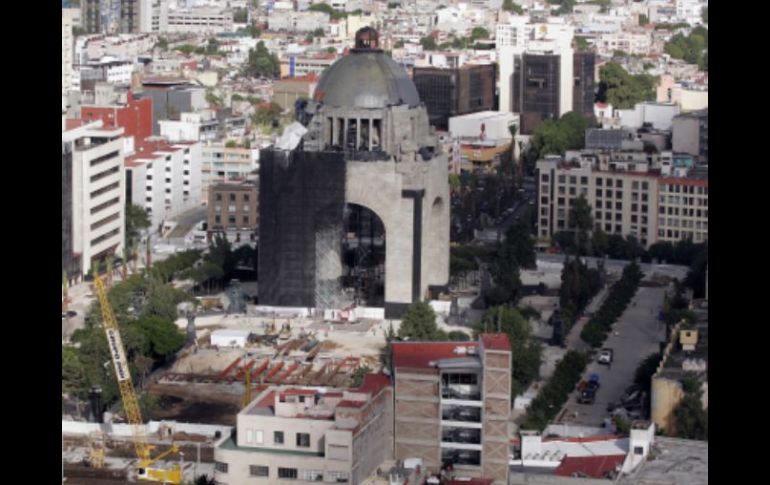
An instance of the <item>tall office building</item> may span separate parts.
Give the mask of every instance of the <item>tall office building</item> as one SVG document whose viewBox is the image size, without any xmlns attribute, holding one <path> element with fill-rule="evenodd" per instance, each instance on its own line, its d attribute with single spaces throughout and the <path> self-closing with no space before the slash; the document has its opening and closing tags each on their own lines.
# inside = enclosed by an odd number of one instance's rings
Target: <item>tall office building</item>
<svg viewBox="0 0 770 485">
<path fill-rule="evenodd" d="M 82 25 L 86 33 L 100 33 L 102 30 L 102 19 L 101 12 L 102 0 L 81 0 L 81 19 Z"/>
<path fill-rule="evenodd" d="M 592 52 L 575 52 L 573 55 L 573 74 L 574 78 L 573 89 L 573 111 L 580 113 L 589 118 L 594 116 L 594 111 L 595 93 L 596 85 L 594 76 L 595 68 L 595 54 Z"/>
<path fill-rule="evenodd" d="M 448 129 L 448 122 L 449 118 L 460 115 L 495 109 L 495 96 L 496 66 L 492 64 L 466 64 L 458 68 L 415 67 L 413 71 L 413 80 L 420 96 L 428 111 L 430 124 L 444 130 Z"/>
</svg>

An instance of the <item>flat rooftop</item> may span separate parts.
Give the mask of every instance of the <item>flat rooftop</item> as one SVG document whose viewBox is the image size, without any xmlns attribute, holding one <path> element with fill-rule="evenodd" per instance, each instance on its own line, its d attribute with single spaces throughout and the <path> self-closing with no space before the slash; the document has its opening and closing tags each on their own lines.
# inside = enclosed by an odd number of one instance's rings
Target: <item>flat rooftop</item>
<svg viewBox="0 0 770 485">
<path fill-rule="evenodd" d="M 663 437 L 657 437 L 651 447 L 648 459 L 634 472 L 620 481 L 622 485 L 660 484 L 671 485 L 700 485 L 708 483 L 708 441 L 702 441 Z"/>
</svg>

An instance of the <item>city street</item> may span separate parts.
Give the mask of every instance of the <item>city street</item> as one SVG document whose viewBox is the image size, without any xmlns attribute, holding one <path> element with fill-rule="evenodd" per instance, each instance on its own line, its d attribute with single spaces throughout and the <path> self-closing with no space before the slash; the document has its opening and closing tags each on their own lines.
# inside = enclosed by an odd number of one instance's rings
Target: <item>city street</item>
<svg viewBox="0 0 770 485">
<path fill-rule="evenodd" d="M 665 339 L 665 327 L 657 321 L 658 312 L 662 304 L 665 287 L 640 287 L 622 317 L 613 325 L 613 330 L 603 345 L 614 350 L 614 358 L 611 366 L 601 365 L 595 361 L 588 364 L 584 379 L 588 379 L 593 372 L 600 376 L 600 387 L 596 394 L 596 401 L 590 405 L 577 403 L 577 393 L 573 391 L 564 407 L 557 417 L 562 417 L 556 422 L 592 426 L 602 426 L 604 418 L 608 417 L 607 405 L 612 402 L 617 403 L 625 391 L 633 382 L 635 370 L 647 356 L 659 350 L 659 343 Z"/>
</svg>

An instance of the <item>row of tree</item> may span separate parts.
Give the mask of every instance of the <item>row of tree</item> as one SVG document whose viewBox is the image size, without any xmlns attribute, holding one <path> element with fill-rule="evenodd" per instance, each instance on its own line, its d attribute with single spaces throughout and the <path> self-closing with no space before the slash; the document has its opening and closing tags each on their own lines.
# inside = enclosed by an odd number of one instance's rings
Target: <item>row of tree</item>
<svg viewBox="0 0 770 485">
<path fill-rule="evenodd" d="M 525 217 L 523 216 L 505 232 L 505 237 L 498 245 L 497 253 L 489 268 L 495 284 L 485 295 L 486 306 L 492 306 L 515 302 L 519 296 L 521 287 L 520 268 L 531 269 L 536 267 L 535 243 L 531 231 L 531 211 Z"/>
<path fill-rule="evenodd" d="M 574 258 L 566 261 L 562 270 L 559 305 L 563 322 L 570 326 L 578 316 L 583 311 L 590 301 L 598 292 L 602 286 L 601 275 L 598 269 L 590 268 L 578 258 Z"/>
<path fill-rule="evenodd" d="M 577 384 L 584 371 L 589 359 L 587 354 L 573 350 L 569 350 L 555 368 L 554 373 L 527 409 L 527 413 L 520 427 L 521 429 L 542 431 L 557 414 Z"/>
<path fill-rule="evenodd" d="M 584 327 L 580 335 L 582 340 L 596 348 L 602 345 L 616 320 L 620 317 L 636 292 L 643 275 L 637 263 L 633 262 L 624 268 L 621 279 L 614 285 L 600 308 Z"/>
</svg>

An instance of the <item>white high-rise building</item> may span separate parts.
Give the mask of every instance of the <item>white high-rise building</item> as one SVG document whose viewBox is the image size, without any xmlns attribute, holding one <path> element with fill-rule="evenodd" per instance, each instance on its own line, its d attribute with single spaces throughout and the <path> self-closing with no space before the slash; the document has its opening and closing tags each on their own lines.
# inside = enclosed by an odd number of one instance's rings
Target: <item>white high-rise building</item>
<svg viewBox="0 0 770 485">
<path fill-rule="evenodd" d="M 702 24 L 702 9 L 707 6 L 707 3 L 700 0 L 675 0 L 676 15 L 678 20 L 693 25 Z"/>
<path fill-rule="evenodd" d="M 515 63 L 514 58 L 525 53 L 538 54 L 549 54 L 560 55 L 560 115 L 572 110 L 573 86 L 573 52 L 572 43 L 574 35 L 574 27 L 565 23 L 559 18 L 551 18 L 546 22 L 531 22 L 527 17 L 519 16 L 511 16 L 508 24 L 497 25 L 496 35 L 500 74 L 500 86 L 499 107 L 500 111 L 513 112 L 512 89 L 512 81 Z"/>
<path fill-rule="evenodd" d="M 201 143 L 197 142 L 187 143 L 169 143 L 163 139 L 156 141 L 146 141 L 138 146 L 135 154 L 127 158 L 125 162 L 127 179 L 131 180 L 131 191 L 127 196 L 130 203 L 146 209 L 150 218 L 152 228 L 158 228 L 166 221 L 201 205 L 201 162 L 202 158 Z"/>
<path fill-rule="evenodd" d="M 72 32 L 75 14 L 76 9 L 62 9 L 62 93 L 69 91 L 71 87 L 74 42 Z"/>
<path fill-rule="evenodd" d="M 64 171 L 63 190 L 67 186 L 69 207 L 63 209 L 64 214 L 68 209 L 71 222 L 65 230 L 71 231 L 68 243 L 72 254 L 78 262 L 80 275 L 88 275 L 94 261 L 100 261 L 110 255 L 121 255 L 124 243 L 125 180 L 123 149 L 123 128 L 104 128 L 101 119 L 91 123 L 81 125 L 62 132 L 63 163 L 66 154 L 68 170 Z"/>
</svg>

